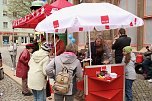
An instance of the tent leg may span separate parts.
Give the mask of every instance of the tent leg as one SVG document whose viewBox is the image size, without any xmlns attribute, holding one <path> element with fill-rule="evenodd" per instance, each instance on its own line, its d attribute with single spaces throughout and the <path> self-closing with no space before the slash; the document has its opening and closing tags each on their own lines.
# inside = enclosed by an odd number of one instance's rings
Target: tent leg
<svg viewBox="0 0 152 101">
<path fill-rule="evenodd" d="M 54 43 L 55 53 L 55 57 L 56 55 L 56 47 L 55 36 L 55 31 L 54 33 Z"/>
<path fill-rule="evenodd" d="M 89 40 L 89 50 L 90 62 L 90 67 L 91 65 L 91 43 L 90 38 L 91 40 L 90 35 L 90 31 L 88 32 Z"/>
<path fill-rule="evenodd" d="M 48 44 L 49 43 L 48 38 L 48 33 L 46 33 L 46 43 Z"/>
</svg>

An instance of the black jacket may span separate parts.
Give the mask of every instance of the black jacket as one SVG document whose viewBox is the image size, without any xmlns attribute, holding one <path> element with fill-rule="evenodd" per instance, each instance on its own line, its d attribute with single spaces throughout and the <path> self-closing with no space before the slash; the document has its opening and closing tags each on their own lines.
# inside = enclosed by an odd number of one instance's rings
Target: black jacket
<svg viewBox="0 0 152 101">
<path fill-rule="evenodd" d="M 115 62 L 117 63 L 121 63 L 122 62 L 123 54 L 122 52 L 124 51 L 122 49 L 126 46 L 130 46 L 131 40 L 131 38 L 129 37 L 126 36 L 128 35 L 123 35 L 119 37 L 112 46 L 112 49 L 115 50 Z"/>
</svg>

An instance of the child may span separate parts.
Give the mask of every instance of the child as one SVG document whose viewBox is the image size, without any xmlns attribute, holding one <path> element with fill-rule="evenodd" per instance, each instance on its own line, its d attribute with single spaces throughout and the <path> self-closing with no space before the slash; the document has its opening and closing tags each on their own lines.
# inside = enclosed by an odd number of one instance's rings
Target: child
<svg viewBox="0 0 152 101">
<path fill-rule="evenodd" d="M 122 63 L 125 63 L 125 93 L 126 101 L 133 101 L 132 88 L 133 82 L 136 78 L 135 66 L 135 62 L 136 58 L 134 53 L 132 53 L 132 47 L 131 46 L 127 46 L 123 48 L 123 58 Z"/>
</svg>

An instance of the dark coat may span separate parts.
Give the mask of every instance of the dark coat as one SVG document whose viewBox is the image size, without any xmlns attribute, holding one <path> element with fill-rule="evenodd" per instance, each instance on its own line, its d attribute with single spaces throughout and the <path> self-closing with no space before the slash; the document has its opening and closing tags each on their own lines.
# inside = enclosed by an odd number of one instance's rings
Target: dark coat
<svg viewBox="0 0 152 101">
<path fill-rule="evenodd" d="M 24 78 L 23 79 L 27 78 L 27 74 L 29 69 L 28 63 L 30 59 L 30 54 L 28 50 L 26 49 L 24 49 L 20 55 L 19 58 L 16 71 L 16 76 L 20 78 Z"/>
<path fill-rule="evenodd" d="M 91 55 L 92 61 L 92 65 L 100 65 L 104 64 L 102 63 L 105 59 L 109 59 L 110 63 L 112 60 L 112 58 L 110 50 L 106 44 L 105 44 L 102 46 L 103 50 L 101 53 L 97 53 L 97 49 L 95 43 L 96 42 L 91 42 Z"/>
<path fill-rule="evenodd" d="M 122 62 L 123 54 L 123 50 L 122 49 L 126 46 L 130 46 L 131 40 L 131 38 L 129 37 L 126 36 L 128 35 L 123 35 L 119 37 L 112 46 L 112 49 L 115 50 L 115 63 L 121 63 Z"/>
</svg>

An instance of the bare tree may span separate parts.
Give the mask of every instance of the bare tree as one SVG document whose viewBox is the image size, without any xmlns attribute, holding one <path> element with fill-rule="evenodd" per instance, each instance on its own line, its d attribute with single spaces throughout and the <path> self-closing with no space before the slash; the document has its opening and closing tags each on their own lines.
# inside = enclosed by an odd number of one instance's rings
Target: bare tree
<svg viewBox="0 0 152 101">
<path fill-rule="evenodd" d="M 15 19 L 23 17 L 28 14 L 31 13 L 30 6 L 31 8 L 31 3 L 35 0 L 9 0 L 8 3 L 8 16 L 12 18 L 13 19 Z"/>
</svg>

